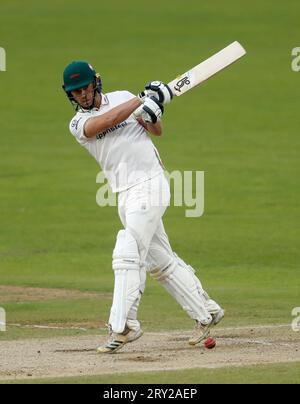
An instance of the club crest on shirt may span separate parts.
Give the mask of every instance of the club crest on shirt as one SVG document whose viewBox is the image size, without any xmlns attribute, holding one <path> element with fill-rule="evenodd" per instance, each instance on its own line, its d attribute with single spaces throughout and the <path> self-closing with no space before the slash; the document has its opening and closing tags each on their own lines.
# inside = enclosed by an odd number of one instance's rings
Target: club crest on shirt
<svg viewBox="0 0 300 404">
<path fill-rule="evenodd" d="M 80 121 L 82 118 L 82 117 L 78 119 L 79 120 L 75 119 L 73 120 L 71 124 L 71 127 L 76 129 L 76 130 L 78 129 L 78 125 Z"/>
</svg>

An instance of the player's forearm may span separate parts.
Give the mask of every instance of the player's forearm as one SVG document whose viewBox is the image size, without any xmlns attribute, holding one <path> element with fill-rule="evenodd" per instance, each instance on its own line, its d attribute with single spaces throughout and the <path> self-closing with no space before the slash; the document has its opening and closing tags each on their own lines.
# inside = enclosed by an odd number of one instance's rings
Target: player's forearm
<svg viewBox="0 0 300 404">
<path fill-rule="evenodd" d="M 100 116 L 94 117 L 88 120 L 85 125 L 84 131 L 87 138 L 91 138 L 116 125 L 122 122 L 128 118 L 136 108 L 140 106 L 142 102 L 139 98 L 135 98 L 114 108 Z"/>
<path fill-rule="evenodd" d="M 137 119 L 138 123 L 144 127 L 148 132 L 155 136 L 161 136 L 163 131 L 161 121 L 158 121 L 154 124 L 148 123 L 150 122 L 146 122 L 140 117 L 135 118 Z"/>
<path fill-rule="evenodd" d="M 155 136 L 161 136 L 162 134 L 162 126 L 161 121 L 158 121 L 158 122 L 154 124 L 148 123 L 146 123 L 146 130 L 150 133 Z"/>
</svg>

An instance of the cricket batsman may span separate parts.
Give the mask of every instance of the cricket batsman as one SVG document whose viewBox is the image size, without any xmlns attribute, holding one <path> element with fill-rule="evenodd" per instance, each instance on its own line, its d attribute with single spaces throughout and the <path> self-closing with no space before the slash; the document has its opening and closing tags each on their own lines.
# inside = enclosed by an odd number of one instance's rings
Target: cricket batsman
<svg viewBox="0 0 300 404">
<path fill-rule="evenodd" d="M 224 311 L 204 290 L 192 267 L 188 265 L 172 251 L 163 223 L 162 218 L 170 200 L 170 190 L 158 152 L 153 143 L 150 135 L 158 136 L 162 135 L 161 117 L 164 111 L 164 105 L 172 100 L 172 92 L 168 86 L 158 81 L 153 81 L 146 85 L 144 90 L 137 96 L 127 91 L 102 92 L 102 80 L 90 64 L 83 61 L 74 61 L 66 67 L 63 74 L 63 88 L 68 98 L 75 108 L 76 113 L 70 124 L 70 131 L 77 141 L 82 146 L 96 159 L 103 171 L 114 193 L 118 193 L 118 212 L 123 228 L 118 232 L 112 258 L 112 266 L 114 273 L 114 286 L 113 301 L 109 318 L 109 340 L 97 349 L 98 354 L 115 353 L 127 343 L 137 340 L 143 333 L 137 316 L 139 304 L 144 291 L 147 272 L 167 290 L 195 322 L 194 332 L 188 341 L 189 345 L 197 345 L 209 335 L 211 327 L 220 322 L 224 315 Z"/>
</svg>

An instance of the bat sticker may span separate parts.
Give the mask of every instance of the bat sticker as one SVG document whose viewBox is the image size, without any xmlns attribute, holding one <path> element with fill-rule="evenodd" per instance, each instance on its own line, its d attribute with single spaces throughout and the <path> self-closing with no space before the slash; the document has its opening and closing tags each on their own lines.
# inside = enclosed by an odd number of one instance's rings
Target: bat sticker
<svg viewBox="0 0 300 404">
<path fill-rule="evenodd" d="M 181 88 L 185 85 L 189 85 L 190 83 L 189 77 L 187 76 L 184 77 L 178 81 L 174 87 L 175 90 L 179 92 L 181 92 Z"/>
</svg>

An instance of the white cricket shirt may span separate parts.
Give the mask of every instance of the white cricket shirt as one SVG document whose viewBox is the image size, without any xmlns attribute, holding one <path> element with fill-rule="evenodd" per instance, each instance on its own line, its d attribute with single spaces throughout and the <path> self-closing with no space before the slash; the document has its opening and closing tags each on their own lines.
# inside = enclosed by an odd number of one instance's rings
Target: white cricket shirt
<svg viewBox="0 0 300 404">
<path fill-rule="evenodd" d="M 103 171 L 111 187 L 113 192 L 121 192 L 139 183 L 143 182 L 160 174 L 163 170 L 159 154 L 146 130 L 137 122 L 136 118 L 132 115 L 121 123 L 100 133 L 95 138 L 87 138 L 84 134 L 84 125 L 86 121 L 92 117 L 100 115 L 121 104 L 135 97 L 134 95 L 127 91 L 117 91 L 102 95 L 102 101 L 99 109 L 95 108 L 91 111 L 79 110 L 71 121 L 69 127 L 71 132 L 79 143 L 96 159 Z"/>
</svg>

